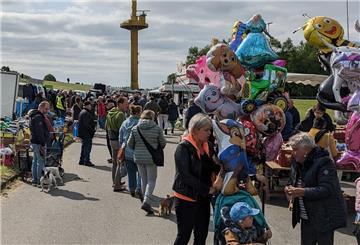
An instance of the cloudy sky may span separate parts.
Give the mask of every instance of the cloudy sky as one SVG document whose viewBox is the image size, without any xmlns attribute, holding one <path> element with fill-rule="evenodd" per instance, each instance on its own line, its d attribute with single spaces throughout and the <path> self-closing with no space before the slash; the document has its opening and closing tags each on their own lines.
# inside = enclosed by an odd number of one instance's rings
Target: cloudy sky
<svg viewBox="0 0 360 245">
<path fill-rule="evenodd" d="M 27 74 L 35 78 L 42 78 L 50 72 L 60 81 L 66 81 L 67 77 L 73 82 L 95 83 L 100 82 L 115 86 L 130 86 L 130 32 L 119 27 L 119 23 L 129 18 L 131 11 L 131 0 L 111 1 L 74 1 L 2 0 L 1 5 L 1 66 L 5 65 L 18 72 Z M 338 20 L 344 27 L 346 37 L 346 1 L 269 1 L 264 2 L 260 1 L 162 1 L 138 0 L 138 9 L 149 9 L 147 20 L 149 28 L 139 32 L 139 81 L 142 88 L 150 88 L 159 86 L 169 73 L 176 72 L 176 64 L 185 61 L 188 47 L 195 46 L 202 47 L 209 43 L 212 37 L 229 38 L 234 21 L 238 20 L 247 21 L 254 13 L 261 13 L 266 22 L 274 22 L 270 26 L 270 34 L 282 41 L 289 37 L 296 43 L 304 39 L 302 31 L 292 34 L 293 30 L 303 25 L 306 20 L 301 14 L 306 13 L 310 16 L 324 15 Z M 353 24 L 359 17 L 360 7 L 359 2 L 350 0 L 349 5 L 350 40 L 359 40 L 359 34 L 355 33 Z"/>
</svg>

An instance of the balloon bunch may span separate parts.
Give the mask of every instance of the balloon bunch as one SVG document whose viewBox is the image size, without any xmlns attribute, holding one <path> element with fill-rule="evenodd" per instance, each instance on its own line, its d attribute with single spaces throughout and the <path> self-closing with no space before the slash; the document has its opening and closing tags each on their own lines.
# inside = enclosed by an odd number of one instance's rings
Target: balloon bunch
<svg viewBox="0 0 360 245">
<path fill-rule="evenodd" d="M 345 124 L 348 122 L 347 111 L 347 101 L 356 90 L 360 88 L 360 69 L 359 65 L 360 59 L 360 50 L 358 45 L 343 38 L 344 31 L 342 26 L 335 20 L 331 18 L 322 16 L 318 16 L 311 18 L 300 28 L 298 30 L 303 29 L 305 39 L 313 46 L 319 49 L 318 57 L 320 62 L 324 69 L 330 73 L 330 75 L 320 86 L 317 98 L 320 103 L 327 108 L 337 110 L 335 113 L 335 121 L 339 124 Z"/>
<path fill-rule="evenodd" d="M 284 112 L 287 108 L 287 100 L 283 95 L 287 73 L 285 60 L 277 60 L 277 54 L 272 50 L 266 35 L 272 37 L 266 30 L 266 24 L 260 15 L 255 15 L 245 23 L 239 21 L 235 22 L 232 32 L 232 39 L 229 45 L 222 43 L 214 43 L 206 55 L 199 58 L 195 63 L 188 66 L 186 72 L 187 77 L 197 82 L 201 90 L 194 102 L 206 113 L 214 116 L 213 127 L 219 150 L 218 157 L 223 166 L 216 182 L 218 188 L 226 195 L 230 195 L 237 191 L 237 187 L 240 180 L 247 182 L 249 176 L 254 176 L 261 181 L 266 182 L 264 177 L 257 173 L 257 164 L 266 160 L 274 160 L 280 150 L 282 142 L 281 132 L 285 124 L 285 116 Z"/>
</svg>

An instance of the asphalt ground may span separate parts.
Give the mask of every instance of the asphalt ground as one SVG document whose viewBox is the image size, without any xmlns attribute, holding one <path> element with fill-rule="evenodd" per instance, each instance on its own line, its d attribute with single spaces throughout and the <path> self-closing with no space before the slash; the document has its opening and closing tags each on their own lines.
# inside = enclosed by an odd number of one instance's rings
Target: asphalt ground
<svg viewBox="0 0 360 245">
<path fill-rule="evenodd" d="M 147 215 L 140 208 L 140 200 L 132 197 L 126 192 L 116 193 L 112 191 L 111 170 L 111 164 L 107 163 L 109 156 L 104 133 L 100 132 L 95 136 L 91 157 L 94 167 L 78 166 L 81 143 L 74 143 L 65 149 L 63 158 L 65 173 L 64 179 L 65 185 L 46 193 L 40 191 L 40 189 L 19 181 L 14 184 L 11 189 L 2 193 L 1 202 L 1 244 L 165 244 L 172 244 L 177 233 L 176 218 L 174 211 L 168 216 Z M 265 215 L 274 235 L 270 244 L 300 244 L 300 228 L 291 228 L 291 214 L 287 207 L 287 203 L 283 194 L 272 195 L 271 200 L 265 205 Z M 165 151 L 165 166 L 158 169 L 158 176 L 152 205 L 157 208 L 159 200 L 167 195 L 172 193 L 171 189 L 175 171 L 173 155 L 179 140 L 179 134 L 165 136 L 168 142 Z M 348 245 L 356 244 L 351 225 L 354 213 L 349 216 L 348 228 L 342 229 L 335 232 L 335 244 Z M 207 244 L 212 244 L 213 235 L 212 222 L 210 222 Z"/>
</svg>

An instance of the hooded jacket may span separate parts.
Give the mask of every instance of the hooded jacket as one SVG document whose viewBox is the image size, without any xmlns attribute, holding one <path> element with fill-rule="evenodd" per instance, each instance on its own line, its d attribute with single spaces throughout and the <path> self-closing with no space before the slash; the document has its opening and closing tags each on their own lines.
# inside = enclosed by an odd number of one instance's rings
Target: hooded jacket
<svg viewBox="0 0 360 245">
<path fill-rule="evenodd" d="M 124 144 L 126 145 L 125 150 L 125 159 L 129 160 L 134 161 L 134 152 L 127 144 L 127 142 L 131 133 L 132 128 L 136 125 L 137 125 L 139 121 L 139 117 L 137 116 L 130 116 L 129 118 L 124 121 L 120 128 L 119 133 L 119 144 L 120 146 Z"/>
<path fill-rule="evenodd" d="M 305 208 L 309 220 L 314 226 L 317 232 L 323 232 L 332 231 L 338 228 L 345 227 L 347 214 L 345 206 L 345 202 L 341 192 L 340 186 L 334 162 L 330 158 L 328 152 L 316 146 L 308 155 L 302 167 L 297 163 L 292 164 L 290 184 L 296 187 L 296 182 L 301 174 L 305 190 L 305 194 L 303 198 Z M 293 228 L 300 220 L 300 213 L 299 198 L 295 198 L 293 203 L 292 220 Z"/>
<path fill-rule="evenodd" d="M 106 122 L 105 127 L 108 132 L 110 140 L 118 140 L 119 132 L 119 130 L 122 124 L 125 120 L 126 119 L 124 114 L 119 108 L 115 107 L 108 112 L 108 113 L 106 117 Z"/>
<path fill-rule="evenodd" d="M 127 144 L 130 149 L 134 150 L 134 160 L 136 164 L 154 164 L 152 157 L 150 153 L 147 149 L 143 141 L 138 132 L 138 128 L 140 129 L 141 133 L 146 140 L 153 148 L 157 148 L 159 143 L 162 148 L 165 148 L 166 142 L 162 131 L 160 128 L 154 121 L 146 119 L 141 119 L 137 125 L 132 128 Z"/>
<path fill-rule="evenodd" d="M 50 138 L 50 134 L 47 126 L 45 116 L 41 112 L 36 109 L 32 111 L 31 111 L 29 117 L 30 115 L 30 122 L 29 124 L 31 133 L 30 142 L 34 144 L 38 144 L 44 146 L 48 142 Z"/>
</svg>

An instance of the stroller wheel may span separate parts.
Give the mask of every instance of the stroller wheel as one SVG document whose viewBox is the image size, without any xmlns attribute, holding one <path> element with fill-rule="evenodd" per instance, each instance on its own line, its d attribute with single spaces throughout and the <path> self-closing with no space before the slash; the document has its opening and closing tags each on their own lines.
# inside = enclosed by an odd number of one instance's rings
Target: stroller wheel
<svg viewBox="0 0 360 245">
<path fill-rule="evenodd" d="M 59 167 L 59 173 L 62 178 L 64 175 L 64 169 L 61 167 Z"/>
</svg>

